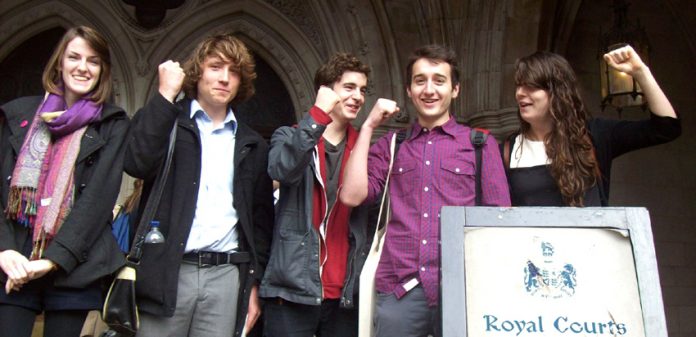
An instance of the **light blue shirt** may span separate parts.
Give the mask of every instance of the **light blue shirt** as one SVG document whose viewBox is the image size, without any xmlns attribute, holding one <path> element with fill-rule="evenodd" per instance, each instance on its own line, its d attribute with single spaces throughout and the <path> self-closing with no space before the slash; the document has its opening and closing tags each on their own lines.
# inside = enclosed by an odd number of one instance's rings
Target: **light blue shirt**
<svg viewBox="0 0 696 337">
<path fill-rule="evenodd" d="M 197 202 L 195 214 L 185 251 L 190 252 L 196 251 L 233 252 L 238 249 L 238 232 L 236 226 L 239 217 L 233 205 L 234 152 L 237 123 L 233 111 L 230 109 L 223 123 L 214 128 L 212 120 L 195 99 L 191 103 L 191 118 L 196 121 L 200 133 L 201 149 L 201 172 Z"/>
</svg>

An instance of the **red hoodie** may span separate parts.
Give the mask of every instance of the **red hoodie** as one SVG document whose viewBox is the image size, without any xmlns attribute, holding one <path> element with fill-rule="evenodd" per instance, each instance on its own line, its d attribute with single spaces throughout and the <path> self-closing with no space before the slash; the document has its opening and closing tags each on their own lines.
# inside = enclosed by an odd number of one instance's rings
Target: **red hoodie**
<svg viewBox="0 0 696 337">
<path fill-rule="evenodd" d="M 340 298 L 345 279 L 349 248 L 349 219 L 352 208 L 343 204 L 337 196 L 333 208 L 329 210 L 330 214 L 325 229 L 325 239 L 320 235 L 321 242 L 320 247 L 320 263 L 325 260 L 321 274 L 323 297 L 329 299 L 336 299 Z M 319 228 L 326 215 L 326 191 L 322 186 L 326 186 L 326 167 L 324 142 L 323 137 L 318 140 L 317 148 L 320 174 L 322 183 L 315 179 L 313 194 L 313 226 L 319 232 Z M 348 124 L 346 144 L 340 167 L 337 192 L 340 191 L 343 179 L 343 170 L 349 158 L 352 149 L 357 139 L 358 133 L 352 126 Z M 332 118 L 315 106 L 310 109 L 310 115 L 320 124 L 329 124 Z"/>
</svg>

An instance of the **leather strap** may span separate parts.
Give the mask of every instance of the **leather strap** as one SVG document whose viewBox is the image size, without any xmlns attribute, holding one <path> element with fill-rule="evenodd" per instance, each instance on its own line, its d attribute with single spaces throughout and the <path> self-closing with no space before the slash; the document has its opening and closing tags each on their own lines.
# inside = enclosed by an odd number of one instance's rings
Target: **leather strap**
<svg viewBox="0 0 696 337">
<path fill-rule="evenodd" d="M 194 263 L 201 267 L 215 266 L 229 264 L 239 264 L 251 262 L 251 255 L 247 252 L 240 252 L 228 253 L 212 252 L 200 251 L 198 252 L 193 252 L 184 254 L 182 259 L 185 261 Z"/>
<path fill-rule="evenodd" d="M 126 259 L 128 264 L 133 265 L 138 265 L 142 256 L 142 246 L 149 226 L 155 215 L 160 202 L 164 187 L 171 165 L 176 138 L 177 128 L 176 120 L 170 134 L 167 156 L 161 168 L 161 172 L 156 179 L 139 222 L 131 249 Z"/>
</svg>

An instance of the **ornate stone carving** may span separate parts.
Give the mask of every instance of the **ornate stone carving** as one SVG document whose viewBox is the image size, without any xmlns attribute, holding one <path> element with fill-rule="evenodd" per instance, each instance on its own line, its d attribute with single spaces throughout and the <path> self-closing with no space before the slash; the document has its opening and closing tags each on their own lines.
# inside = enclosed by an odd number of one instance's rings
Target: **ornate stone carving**
<svg viewBox="0 0 696 337">
<path fill-rule="evenodd" d="M 323 55 L 327 54 L 326 46 L 323 40 L 322 35 L 317 28 L 319 27 L 310 4 L 308 1 L 276 0 L 266 0 L 264 1 L 276 8 L 285 15 L 299 27 L 314 45 Z"/>
<path fill-rule="evenodd" d="M 63 4 L 53 2 L 32 8 L 31 10 L 23 11 L 21 16 L 11 16 L 4 24 L 0 24 L 0 41 L 6 41 L 10 40 L 12 36 L 17 35 L 20 31 L 25 31 L 27 27 L 35 26 L 39 21 L 52 17 L 59 18 L 67 23 L 76 24 L 85 22 L 84 17 L 79 16 L 75 13 L 75 9 L 69 9 Z M 44 29 L 38 29 L 35 33 L 39 32 Z M 0 56 L 6 54 L 0 52 Z"/>
<path fill-rule="evenodd" d="M 137 62 L 136 63 L 136 70 L 139 76 L 144 77 L 146 77 L 151 69 L 149 62 L 143 58 L 139 58 Z"/>
<path fill-rule="evenodd" d="M 233 31 L 239 32 L 247 36 L 263 47 L 266 51 L 272 55 L 273 59 L 280 63 L 281 68 L 285 70 L 286 75 L 291 84 L 288 88 L 290 96 L 294 96 L 298 106 L 294 107 L 298 118 L 298 120 L 304 108 L 312 105 L 311 96 L 307 90 L 312 89 L 311 78 L 309 82 L 302 76 L 303 72 L 297 66 L 303 62 L 289 53 L 286 48 L 277 48 L 277 41 L 271 37 L 271 34 L 264 29 L 265 27 L 241 20 L 229 24 L 227 28 Z"/>
</svg>

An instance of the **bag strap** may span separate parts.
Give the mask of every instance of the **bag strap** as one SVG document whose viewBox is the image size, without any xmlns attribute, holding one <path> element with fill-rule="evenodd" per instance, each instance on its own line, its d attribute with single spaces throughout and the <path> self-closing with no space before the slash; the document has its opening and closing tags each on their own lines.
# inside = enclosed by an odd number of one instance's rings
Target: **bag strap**
<svg viewBox="0 0 696 337">
<path fill-rule="evenodd" d="M 476 170 L 475 177 L 475 205 L 479 207 L 482 203 L 482 188 L 481 184 L 482 166 L 482 148 L 486 141 L 489 134 L 489 130 L 478 128 L 473 128 L 470 133 L 470 138 L 471 142 L 475 149 Z"/>
<path fill-rule="evenodd" d="M 411 129 L 402 129 L 392 135 L 390 142 L 390 158 L 387 175 L 383 189 L 378 216 L 377 225 L 373 241 L 378 243 L 374 246 L 379 248 L 379 242 L 386 232 L 386 228 L 389 220 L 390 206 L 390 201 L 388 189 L 392 170 L 399 147 L 404 140 L 410 137 Z M 380 232 L 379 228 L 383 228 L 384 229 Z"/>
<path fill-rule="evenodd" d="M 170 170 L 173 155 L 176 138 L 177 128 L 177 123 L 176 121 L 170 133 L 167 156 L 161 168 L 161 172 L 156 178 L 152 189 L 147 201 L 139 222 L 132 247 L 126 259 L 128 264 L 133 265 L 138 265 L 142 256 L 142 247 L 150 222 L 154 217 L 161 198 L 168 174 Z"/>
</svg>

